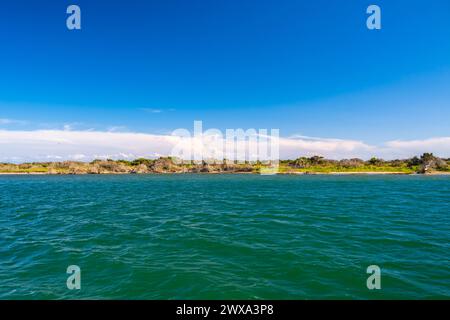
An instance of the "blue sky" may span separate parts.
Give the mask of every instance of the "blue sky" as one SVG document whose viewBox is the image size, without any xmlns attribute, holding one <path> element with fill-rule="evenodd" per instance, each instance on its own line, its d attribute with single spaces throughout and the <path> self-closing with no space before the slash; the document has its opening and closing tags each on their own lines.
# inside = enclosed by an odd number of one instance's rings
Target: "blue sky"
<svg viewBox="0 0 450 320">
<path fill-rule="evenodd" d="M 28 131 L 49 129 L 119 131 L 165 134 L 177 128 L 192 128 L 193 120 L 202 120 L 205 127 L 226 128 L 279 128 L 282 136 L 302 135 L 316 137 L 359 140 L 369 144 L 380 144 L 393 140 L 411 140 L 450 136 L 450 2 L 446 0 L 413 1 L 355 0 L 301 1 L 250 0 L 246 1 L 220 0 L 108 1 L 104 0 L 42 1 L 3 1 L 0 8 L 0 129 L 10 131 Z M 82 13 L 82 31 L 69 31 L 66 27 L 66 7 L 71 4 L 80 5 Z M 366 7 L 375 3 L 382 8 L 382 30 L 371 31 L 366 28 Z"/>
</svg>

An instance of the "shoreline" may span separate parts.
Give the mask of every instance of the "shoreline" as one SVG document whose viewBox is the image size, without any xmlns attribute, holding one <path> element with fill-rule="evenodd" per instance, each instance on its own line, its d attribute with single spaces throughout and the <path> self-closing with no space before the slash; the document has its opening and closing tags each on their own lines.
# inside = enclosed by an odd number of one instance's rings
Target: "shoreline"
<svg viewBox="0 0 450 320">
<path fill-rule="evenodd" d="M 275 163 L 240 161 L 235 160 L 187 161 L 170 157 L 161 157 L 157 159 L 151 159 L 139 158 L 131 161 L 106 159 L 107 160 L 94 160 L 90 162 L 69 161 L 55 162 L 35 162 L 18 164 L 6 163 L 0 163 L 0 175 L 75 175 L 98 174 L 210 174 L 253 174 L 270 175 L 274 174 L 285 175 L 407 175 L 415 174 L 426 175 L 450 175 L 450 159 L 443 159 L 435 157 L 431 154 L 425 153 L 420 158 L 416 157 L 410 159 L 385 161 L 376 157 L 366 161 L 359 159 L 328 160 L 318 156 L 308 158 L 302 157 L 292 160 L 280 160 Z"/>
<path fill-rule="evenodd" d="M 231 175 L 242 174 L 249 175 L 247 174 L 264 175 L 258 172 L 172 172 L 138 173 L 120 173 L 116 172 L 94 173 L 58 173 L 36 172 L 0 172 L 0 176 L 25 175 L 37 175 L 60 176 L 84 176 L 91 175 L 89 176 L 104 175 L 183 175 L 181 174 L 188 175 L 196 174 L 203 175 Z M 432 172 L 423 174 L 417 173 L 393 172 L 386 172 L 382 171 L 378 172 L 375 171 L 369 172 L 362 171 L 358 172 L 353 172 L 284 172 L 279 172 L 272 175 L 329 175 L 333 176 L 362 175 L 406 175 L 429 176 L 450 176 L 450 172 Z"/>
</svg>

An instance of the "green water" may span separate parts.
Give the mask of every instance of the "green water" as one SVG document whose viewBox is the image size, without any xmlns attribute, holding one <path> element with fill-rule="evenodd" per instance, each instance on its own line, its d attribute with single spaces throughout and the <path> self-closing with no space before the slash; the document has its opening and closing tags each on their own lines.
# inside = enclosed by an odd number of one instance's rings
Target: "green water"
<svg viewBox="0 0 450 320">
<path fill-rule="evenodd" d="M 389 299 L 450 298 L 450 177 L 394 176 L 275 176 L 241 175 L 128 175 L 124 176 L 0 176 L 0 299 L 238 299 L 257 298 L 280 299 Z M 69 290 L 66 286 L 66 267 L 77 264 L 81 269 L 81 290 Z M 381 290 L 368 290 L 366 267 L 375 264 L 381 268 Z"/>
</svg>

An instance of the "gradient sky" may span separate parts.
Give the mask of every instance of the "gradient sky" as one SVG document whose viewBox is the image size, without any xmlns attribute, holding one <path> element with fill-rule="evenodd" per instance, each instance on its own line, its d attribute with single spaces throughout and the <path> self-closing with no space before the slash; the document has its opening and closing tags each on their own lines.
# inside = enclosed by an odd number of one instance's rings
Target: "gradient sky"
<svg viewBox="0 0 450 320">
<path fill-rule="evenodd" d="M 411 1 L 357 0 L 284 1 L 266 0 L 195 0 L 122 1 L 90 0 L 56 1 L 52 0 L 30 1 L 2 1 L 0 8 L 0 129 L 28 131 L 47 129 L 119 131 L 164 134 L 178 128 L 192 128 L 193 120 L 202 120 L 206 128 L 279 128 L 283 137 L 298 135 L 327 138 L 352 139 L 372 144 L 380 144 L 390 140 L 411 140 L 450 136 L 450 2 L 446 0 Z M 382 8 L 382 30 L 372 32 L 366 28 L 366 7 L 375 3 Z M 80 5 L 82 13 L 82 31 L 69 31 L 66 27 L 66 7 L 71 4 Z"/>
</svg>

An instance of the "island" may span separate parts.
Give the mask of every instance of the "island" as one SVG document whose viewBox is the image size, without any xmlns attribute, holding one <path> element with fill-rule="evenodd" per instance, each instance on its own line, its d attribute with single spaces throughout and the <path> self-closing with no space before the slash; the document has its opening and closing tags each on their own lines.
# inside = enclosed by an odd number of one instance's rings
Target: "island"
<svg viewBox="0 0 450 320">
<path fill-rule="evenodd" d="M 158 174 L 181 173 L 262 173 L 271 169 L 278 174 L 404 174 L 450 174 L 450 159 L 443 159 L 435 156 L 431 153 L 425 153 L 421 156 L 400 160 L 385 160 L 373 157 L 369 160 L 363 160 L 358 158 L 337 160 L 326 159 L 320 156 L 302 157 L 292 160 L 280 160 L 278 164 L 258 162 L 253 163 L 224 160 L 218 161 L 184 161 L 171 157 L 161 157 L 157 159 L 151 159 L 139 158 L 131 161 L 127 160 L 98 159 L 90 162 L 69 161 L 53 162 L 33 162 L 17 164 L 11 163 L 0 163 L 0 174 L 126 174 Z"/>
</svg>

